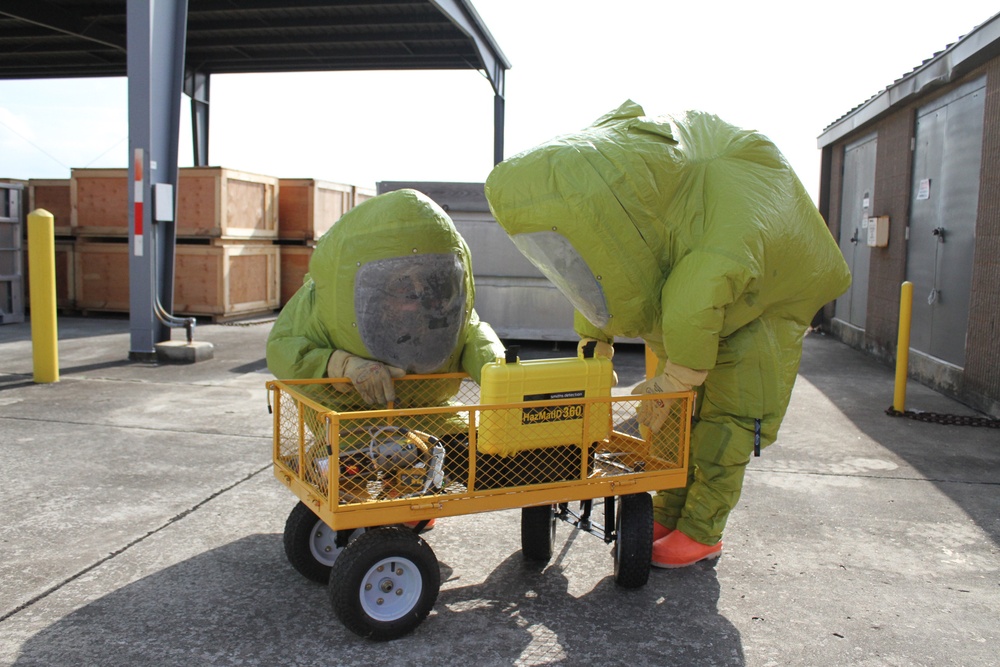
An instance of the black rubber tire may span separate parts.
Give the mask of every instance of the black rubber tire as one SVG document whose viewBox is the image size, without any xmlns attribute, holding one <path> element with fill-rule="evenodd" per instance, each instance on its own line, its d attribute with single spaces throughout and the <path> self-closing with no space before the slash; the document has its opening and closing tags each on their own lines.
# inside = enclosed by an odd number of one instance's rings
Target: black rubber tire
<svg viewBox="0 0 1000 667">
<path fill-rule="evenodd" d="M 309 580 L 326 585 L 329 579 L 332 561 L 324 562 L 318 559 L 311 550 L 311 543 L 316 537 L 318 531 L 332 531 L 306 504 L 300 501 L 292 510 L 286 520 L 283 537 L 284 550 L 289 563 L 301 574 Z M 357 530 L 342 530 L 337 532 L 333 545 L 336 550 L 331 559 L 337 559 L 337 554 L 352 538 Z"/>
<path fill-rule="evenodd" d="M 616 520 L 616 531 L 617 537 L 614 550 L 614 580 L 620 587 L 632 589 L 644 586 L 647 582 L 650 575 L 653 538 L 653 512 L 652 497 L 647 493 L 625 495 L 619 498 Z"/>
<path fill-rule="evenodd" d="M 557 519 L 552 505 L 546 505 L 522 508 L 521 519 L 521 542 L 523 557 L 528 560 L 545 563 L 552 559 Z"/>
<path fill-rule="evenodd" d="M 368 530 L 348 545 L 333 565 L 329 583 L 329 594 L 335 615 L 352 632 L 362 637 L 380 641 L 396 639 L 413 631 L 428 615 L 436 601 L 440 588 L 440 569 L 437 559 L 429 545 L 414 531 L 397 526 L 387 526 Z"/>
</svg>

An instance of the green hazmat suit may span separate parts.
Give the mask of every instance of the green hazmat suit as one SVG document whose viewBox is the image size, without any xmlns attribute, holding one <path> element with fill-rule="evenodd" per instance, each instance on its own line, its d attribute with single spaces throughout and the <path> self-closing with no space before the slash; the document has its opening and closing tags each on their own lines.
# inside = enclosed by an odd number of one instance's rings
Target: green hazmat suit
<svg viewBox="0 0 1000 667">
<path fill-rule="evenodd" d="M 478 383 L 483 365 L 503 356 L 504 347 L 490 325 L 479 320 L 474 308 L 474 284 L 469 248 L 446 213 L 427 196 L 413 189 L 402 189 L 377 196 L 350 210 L 318 240 L 303 284 L 283 308 L 267 339 L 266 357 L 269 371 L 279 379 L 324 378 L 331 355 L 336 349 L 403 369 L 409 373 L 432 374 L 465 371 Z M 424 407 L 444 404 L 458 392 L 459 379 L 398 382 L 396 407 Z M 329 393 L 323 399 L 327 407 L 341 411 L 369 409 L 356 394 Z"/>
<path fill-rule="evenodd" d="M 737 128 L 708 113 L 692 111 L 677 119 L 647 118 L 639 105 L 629 101 L 580 132 L 559 137 L 502 162 L 489 175 L 485 189 L 492 213 L 523 253 L 559 287 L 575 307 L 575 329 L 582 336 L 611 342 L 615 336 L 642 338 L 664 366 L 664 360 L 708 373 L 699 393 L 687 488 L 659 492 L 654 499 L 655 520 L 704 544 L 716 544 L 742 489 L 744 471 L 757 441 L 762 448 L 774 441 L 788 404 L 801 357 L 802 339 L 818 309 L 844 292 L 850 284 L 849 270 L 823 220 L 786 160 L 771 141 L 757 132 Z"/>
</svg>

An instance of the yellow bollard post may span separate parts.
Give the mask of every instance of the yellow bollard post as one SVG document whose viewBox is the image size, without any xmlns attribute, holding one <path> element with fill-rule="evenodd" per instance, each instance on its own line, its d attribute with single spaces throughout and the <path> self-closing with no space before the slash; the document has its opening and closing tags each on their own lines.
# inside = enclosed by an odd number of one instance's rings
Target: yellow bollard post
<svg viewBox="0 0 1000 667">
<path fill-rule="evenodd" d="M 28 215 L 29 272 L 30 292 L 30 318 L 31 324 L 34 382 L 39 383 L 59 382 L 55 265 L 54 216 L 45 209 L 37 209 Z"/>
<path fill-rule="evenodd" d="M 899 322 L 897 347 L 893 409 L 898 412 L 905 412 L 906 390 L 906 385 L 908 374 L 908 358 L 912 312 L 913 283 L 904 280 L 901 287 Z"/>
</svg>

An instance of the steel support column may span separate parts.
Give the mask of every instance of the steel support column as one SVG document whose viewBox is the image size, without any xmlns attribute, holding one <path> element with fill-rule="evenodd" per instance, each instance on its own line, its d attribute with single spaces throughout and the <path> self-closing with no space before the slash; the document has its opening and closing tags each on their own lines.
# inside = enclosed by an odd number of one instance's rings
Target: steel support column
<svg viewBox="0 0 1000 667">
<path fill-rule="evenodd" d="M 504 129 L 505 119 L 504 74 L 502 69 L 499 74 L 499 81 L 495 88 L 494 107 L 494 165 L 498 164 L 504 160 Z"/>
<path fill-rule="evenodd" d="M 467 0 L 431 0 L 473 43 L 479 56 L 482 67 L 495 92 L 494 107 L 494 165 L 503 160 L 505 71 L 511 67 L 505 56 L 499 49 L 486 29 L 472 4 Z"/>
<path fill-rule="evenodd" d="M 191 99 L 191 113 L 194 166 L 208 166 L 210 80 L 210 75 L 202 72 L 189 72 L 185 79 L 184 91 Z"/>
<path fill-rule="evenodd" d="M 173 195 L 169 203 L 159 202 L 160 210 L 167 206 L 171 212 L 175 210 L 178 175 L 178 150 L 181 94 L 184 80 L 184 60 L 188 4 L 187 0 L 127 0 L 127 63 L 129 119 L 129 215 L 130 359 L 146 361 L 156 359 L 155 344 L 170 339 L 170 331 L 156 316 L 157 301 L 168 311 L 172 310 L 176 232 L 172 212 L 168 221 L 154 222 L 153 211 L 157 205 L 152 196 L 156 184 L 171 184 Z"/>
</svg>

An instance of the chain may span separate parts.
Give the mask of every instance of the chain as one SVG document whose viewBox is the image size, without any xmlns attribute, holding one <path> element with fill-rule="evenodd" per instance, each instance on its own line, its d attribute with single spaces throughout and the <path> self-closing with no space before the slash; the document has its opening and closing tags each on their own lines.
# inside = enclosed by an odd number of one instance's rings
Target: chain
<svg viewBox="0 0 1000 667">
<path fill-rule="evenodd" d="M 895 417 L 904 417 L 919 421 L 949 425 L 1000 428 L 1000 419 L 962 415 L 957 415 L 917 411 L 898 411 L 891 406 L 885 410 L 887 415 Z"/>
</svg>

